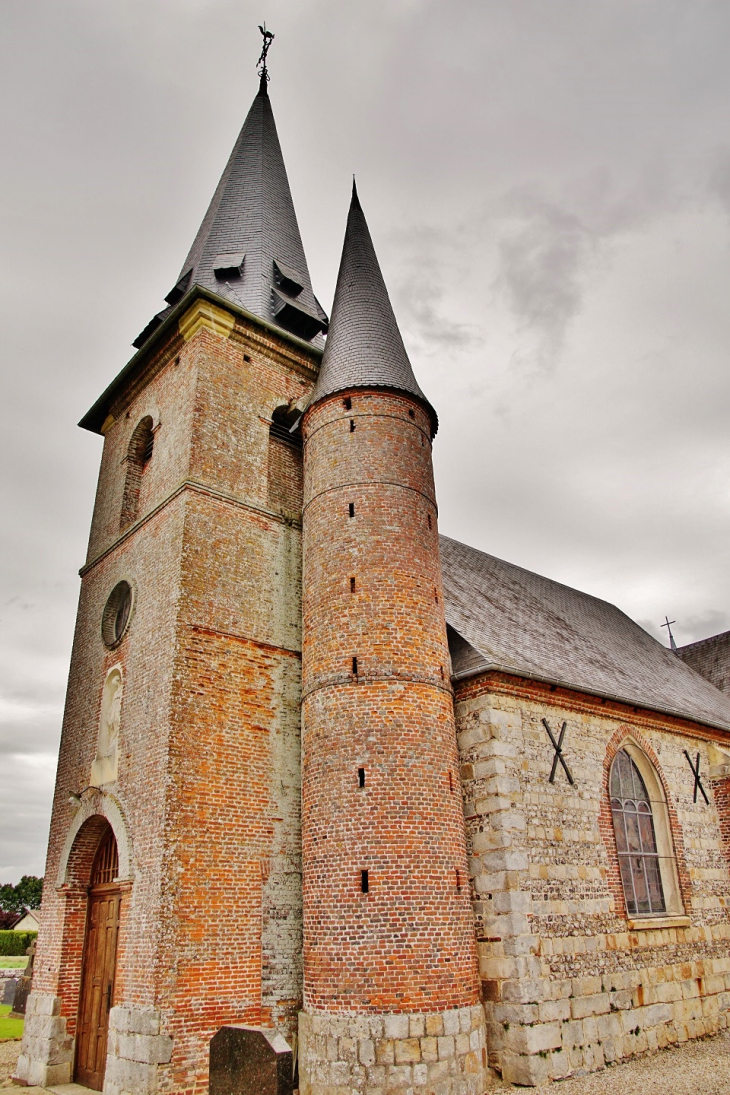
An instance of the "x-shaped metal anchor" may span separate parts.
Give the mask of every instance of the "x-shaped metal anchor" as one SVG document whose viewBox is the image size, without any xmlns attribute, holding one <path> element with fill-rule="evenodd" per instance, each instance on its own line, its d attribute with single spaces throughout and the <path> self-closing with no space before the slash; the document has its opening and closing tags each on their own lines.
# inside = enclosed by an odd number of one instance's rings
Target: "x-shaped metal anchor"
<svg viewBox="0 0 730 1095">
<path fill-rule="evenodd" d="M 697 752 L 696 763 L 694 764 L 687 750 L 684 750 L 684 754 L 688 762 L 694 776 L 694 786 L 693 801 L 697 803 L 697 796 L 698 788 L 701 793 L 706 804 L 709 805 L 709 800 L 701 781 L 700 774 L 700 753 Z"/>
<path fill-rule="evenodd" d="M 570 785 L 574 785 L 574 780 L 568 767 L 562 752 L 562 747 L 567 725 L 564 720 L 561 728 L 558 740 L 556 741 L 547 720 L 543 717 L 542 722 L 548 734 L 555 751 L 555 754 L 549 778 L 549 782 L 554 783 L 558 764 L 560 763 L 564 771 Z"/>
</svg>

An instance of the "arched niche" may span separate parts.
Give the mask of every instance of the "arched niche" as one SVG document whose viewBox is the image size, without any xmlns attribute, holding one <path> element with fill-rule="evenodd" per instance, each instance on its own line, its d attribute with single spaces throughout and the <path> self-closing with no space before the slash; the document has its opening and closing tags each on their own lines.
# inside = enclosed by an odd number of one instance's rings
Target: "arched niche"
<svg viewBox="0 0 730 1095">
<path fill-rule="evenodd" d="M 108 671 L 103 685 L 96 754 L 92 764 L 89 782 L 91 786 L 98 787 L 116 781 L 118 774 L 119 736 L 121 721 L 121 708 L 123 689 L 123 681 L 121 667 L 115 666 Z"/>
</svg>

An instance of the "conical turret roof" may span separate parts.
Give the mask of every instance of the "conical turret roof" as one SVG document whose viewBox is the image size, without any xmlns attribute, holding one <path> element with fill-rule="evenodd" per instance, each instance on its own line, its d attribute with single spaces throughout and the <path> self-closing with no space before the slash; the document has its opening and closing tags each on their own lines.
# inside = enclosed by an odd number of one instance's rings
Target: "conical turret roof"
<svg viewBox="0 0 730 1095">
<path fill-rule="evenodd" d="M 329 331 L 317 383 L 312 398 L 312 403 L 345 389 L 368 387 L 385 388 L 409 393 L 423 403 L 431 415 L 434 434 L 437 427 L 437 414 L 417 384 L 397 323 L 354 182 L 353 190 L 336 288 Z"/>
<path fill-rule="evenodd" d="M 200 285 L 252 313 L 321 347 L 321 332 L 327 329 L 327 317 L 314 296 L 265 79 L 262 77 L 260 90 L 253 102 L 211 202 L 176 282 L 166 299 L 172 307 L 195 285 Z M 140 346 L 165 317 L 164 311 L 141 334 L 134 344 Z"/>
</svg>

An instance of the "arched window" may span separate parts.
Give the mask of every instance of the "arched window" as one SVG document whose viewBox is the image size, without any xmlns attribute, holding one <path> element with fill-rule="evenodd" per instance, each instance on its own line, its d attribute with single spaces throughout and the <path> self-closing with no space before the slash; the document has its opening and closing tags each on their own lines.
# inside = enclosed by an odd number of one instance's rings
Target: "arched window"
<svg viewBox="0 0 730 1095">
<path fill-rule="evenodd" d="M 627 912 L 630 917 L 649 917 L 683 912 L 667 808 L 660 782 L 649 761 L 633 743 L 628 743 L 615 755 L 610 772 L 610 802 L 622 883 Z"/>
<path fill-rule="evenodd" d="M 120 522 L 120 530 L 122 530 L 134 521 L 138 515 L 140 490 L 143 472 L 152 457 L 154 442 L 153 419 L 146 415 L 138 424 L 132 434 L 127 451 L 126 462 L 127 466 Z"/>
</svg>

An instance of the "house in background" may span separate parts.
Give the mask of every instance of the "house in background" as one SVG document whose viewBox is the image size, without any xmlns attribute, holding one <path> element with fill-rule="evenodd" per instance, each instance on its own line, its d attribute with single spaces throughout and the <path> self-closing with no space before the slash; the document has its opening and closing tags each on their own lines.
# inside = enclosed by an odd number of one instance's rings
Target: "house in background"
<svg viewBox="0 0 730 1095">
<path fill-rule="evenodd" d="M 17 932 L 38 931 L 39 927 L 39 920 L 36 911 L 30 910 L 26 910 L 24 914 L 21 914 L 18 920 L 14 925 L 12 930 Z"/>
</svg>

